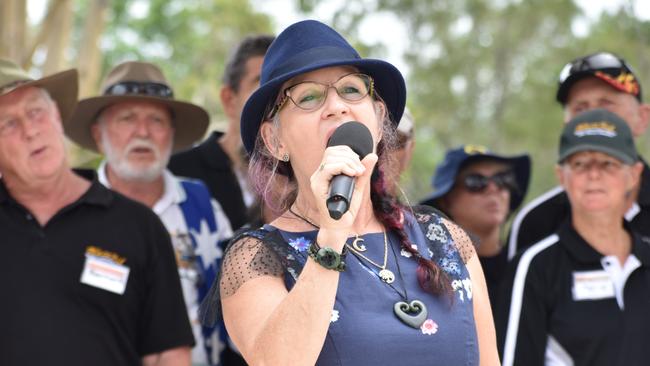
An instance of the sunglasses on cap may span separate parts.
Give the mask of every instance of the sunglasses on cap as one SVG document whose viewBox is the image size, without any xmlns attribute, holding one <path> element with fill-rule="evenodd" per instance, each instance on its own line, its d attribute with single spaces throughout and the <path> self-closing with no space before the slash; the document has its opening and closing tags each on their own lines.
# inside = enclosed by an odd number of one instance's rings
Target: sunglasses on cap
<svg viewBox="0 0 650 366">
<path fill-rule="evenodd" d="M 490 176 L 486 176 L 476 173 L 472 173 L 465 176 L 461 181 L 461 185 L 468 191 L 474 193 L 480 193 L 486 190 L 490 182 L 493 182 L 497 188 L 512 191 L 517 189 L 516 177 L 512 171 L 503 171 Z"/>
<path fill-rule="evenodd" d="M 565 65 L 559 75 L 559 81 L 562 85 L 568 78 L 577 73 L 586 72 L 593 72 L 605 69 L 618 69 L 623 70 L 629 73 L 633 73 L 629 65 L 621 58 L 611 53 L 605 52 L 601 52 L 573 60 Z"/>
<path fill-rule="evenodd" d="M 128 81 L 126 82 L 122 82 L 112 85 L 105 90 L 104 95 L 112 95 L 116 96 L 127 95 L 142 95 L 169 99 L 173 98 L 173 91 L 168 85 L 152 82 L 134 82 Z"/>
</svg>

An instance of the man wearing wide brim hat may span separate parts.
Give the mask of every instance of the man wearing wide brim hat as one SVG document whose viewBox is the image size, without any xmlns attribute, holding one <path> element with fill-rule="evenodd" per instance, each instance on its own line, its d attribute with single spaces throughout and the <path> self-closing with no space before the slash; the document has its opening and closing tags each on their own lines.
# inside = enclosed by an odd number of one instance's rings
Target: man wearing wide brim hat
<svg viewBox="0 0 650 366">
<path fill-rule="evenodd" d="M 77 103 L 78 75 L 76 70 L 69 70 L 36 80 L 10 60 L 0 60 L 0 218 L 2 255 L 0 259 L 0 291 L 3 295 L 0 318 L 6 336 L 0 344 L 3 365 L 45 364 L 62 365 L 141 365 L 156 360 L 174 360 L 189 365 L 189 347 L 193 342 L 169 238 L 157 217 L 147 209 L 107 189 L 96 180 L 93 172 L 74 171 L 68 166 L 62 124 L 68 120 Z"/>
<path fill-rule="evenodd" d="M 192 362 L 204 364 L 217 364 L 219 359 L 210 357 L 221 347 L 210 342 L 213 330 L 208 328 L 202 329 L 198 321 L 197 308 L 210 287 L 216 275 L 221 254 L 219 244 L 232 236 L 231 226 L 219 204 L 211 196 L 203 182 L 174 176 L 166 167 L 172 151 L 184 148 L 201 138 L 207 129 L 209 118 L 204 109 L 196 105 L 174 99 L 173 91 L 160 69 L 151 63 L 132 61 L 119 64 L 110 71 L 102 85 L 103 95 L 81 100 L 72 118 L 65 126 L 66 134 L 81 146 L 103 153 L 106 157 L 98 169 L 99 180 L 108 187 L 151 208 L 160 218 L 171 235 L 186 304 L 197 344 L 192 351 Z"/>
<path fill-rule="evenodd" d="M 98 151 L 97 145 L 91 133 L 91 126 L 96 122 L 99 115 L 105 108 L 122 101 L 135 101 L 156 102 L 168 108 L 173 118 L 174 135 L 173 150 L 177 151 L 190 146 L 203 137 L 209 123 L 209 116 L 204 109 L 194 104 L 174 99 L 174 93 L 158 66 L 141 62 L 127 62 L 117 66 L 108 74 L 101 87 L 102 95 L 80 100 L 74 115 L 70 121 L 64 125 L 66 134 L 72 141 L 89 150 Z"/>
</svg>

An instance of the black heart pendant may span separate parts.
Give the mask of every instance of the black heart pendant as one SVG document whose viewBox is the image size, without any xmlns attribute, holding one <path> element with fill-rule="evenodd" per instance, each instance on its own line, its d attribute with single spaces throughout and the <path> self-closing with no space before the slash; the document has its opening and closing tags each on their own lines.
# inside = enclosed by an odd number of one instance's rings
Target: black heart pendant
<svg viewBox="0 0 650 366">
<path fill-rule="evenodd" d="M 428 313 L 425 305 L 421 301 L 417 300 L 414 300 L 409 303 L 402 301 L 395 303 L 394 308 L 394 312 L 397 317 L 404 323 L 409 326 L 417 329 L 424 323 L 427 317 Z"/>
</svg>

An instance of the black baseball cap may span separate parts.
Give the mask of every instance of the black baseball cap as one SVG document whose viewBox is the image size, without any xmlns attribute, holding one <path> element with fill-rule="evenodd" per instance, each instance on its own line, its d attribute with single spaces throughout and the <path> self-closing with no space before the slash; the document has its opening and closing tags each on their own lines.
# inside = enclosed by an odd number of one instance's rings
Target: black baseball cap
<svg viewBox="0 0 650 366">
<path fill-rule="evenodd" d="M 563 130 L 560 138 L 558 163 L 562 163 L 568 157 L 578 152 L 587 151 L 596 151 L 604 153 L 613 157 L 629 165 L 633 164 L 639 160 L 631 131 L 627 123 L 617 115 L 604 109 L 593 109 L 579 114 L 566 124 Z"/>
<path fill-rule="evenodd" d="M 632 69 L 623 58 L 609 52 L 600 52 L 574 59 L 565 65 L 559 75 L 559 81 L 556 99 L 562 105 L 566 104 L 569 92 L 574 83 L 586 77 L 595 77 L 600 79 L 616 89 L 630 94 L 635 96 L 641 103 L 642 99 L 641 86 L 637 78 Z"/>
</svg>

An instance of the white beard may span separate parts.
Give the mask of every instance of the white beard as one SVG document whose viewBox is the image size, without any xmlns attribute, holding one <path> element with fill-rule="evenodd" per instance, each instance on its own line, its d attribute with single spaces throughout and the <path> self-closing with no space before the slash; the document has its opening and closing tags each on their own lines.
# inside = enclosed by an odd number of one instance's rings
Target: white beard
<svg viewBox="0 0 650 366">
<path fill-rule="evenodd" d="M 104 153 L 108 164 L 116 175 L 121 179 L 128 181 L 132 181 L 148 183 L 157 179 L 161 176 L 169 161 L 172 149 L 170 143 L 166 149 L 161 152 L 154 143 L 147 139 L 141 139 L 137 138 L 130 141 L 123 151 L 117 151 L 111 144 L 107 133 L 102 130 L 101 137 L 101 141 Z M 141 167 L 135 166 L 129 161 L 127 157 L 130 152 L 138 148 L 147 148 L 152 150 L 156 159 L 147 166 Z"/>
</svg>

